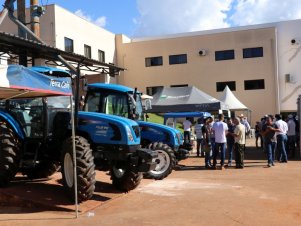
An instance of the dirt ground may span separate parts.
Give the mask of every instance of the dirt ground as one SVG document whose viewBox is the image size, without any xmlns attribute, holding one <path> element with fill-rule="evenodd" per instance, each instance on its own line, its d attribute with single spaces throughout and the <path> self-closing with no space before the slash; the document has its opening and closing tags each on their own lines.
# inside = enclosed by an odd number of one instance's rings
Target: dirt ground
<svg viewBox="0 0 301 226">
<path fill-rule="evenodd" d="M 53 225 L 57 226 L 66 225 L 79 226 L 94 225 L 153 226 L 162 225 L 277 225 L 301 225 L 301 161 L 293 160 L 286 163 L 276 163 L 276 166 L 270 168 L 266 167 L 265 153 L 252 147 L 248 147 L 245 154 L 246 160 L 244 169 L 237 169 L 230 167 L 224 170 L 205 170 L 204 165 L 204 159 L 195 157 L 193 153 L 189 159 L 180 162 L 181 166 L 165 179 L 158 181 L 144 179 L 137 189 L 126 194 L 117 192 L 110 183 L 109 176 L 104 173 L 98 173 L 97 177 L 99 181 L 96 187 L 96 193 L 91 200 L 80 205 L 80 214 L 78 219 L 74 219 L 73 204 L 68 201 L 59 184 L 60 174 L 56 174 L 51 181 L 46 181 L 29 182 L 20 177 L 8 188 L 0 190 L 0 226 L 12 225 L 17 226 L 32 225 Z M 249 140 L 252 145 L 254 140 Z"/>
</svg>

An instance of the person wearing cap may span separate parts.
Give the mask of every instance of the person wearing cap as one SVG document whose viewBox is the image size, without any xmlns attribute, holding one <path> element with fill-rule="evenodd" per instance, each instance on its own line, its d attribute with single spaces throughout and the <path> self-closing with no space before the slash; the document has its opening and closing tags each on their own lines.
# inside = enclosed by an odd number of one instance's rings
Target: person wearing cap
<svg viewBox="0 0 301 226">
<path fill-rule="evenodd" d="M 287 134 L 288 138 L 287 145 L 287 151 L 290 158 L 293 158 L 295 153 L 296 134 L 296 124 L 293 118 L 293 116 L 294 115 L 290 114 L 288 116 L 288 123 L 287 121 L 288 129 Z"/>
<path fill-rule="evenodd" d="M 286 122 L 282 120 L 282 116 L 280 114 L 276 114 L 275 116 L 276 120 L 275 124 L 279 131 L 276 131 L 277 145 L 277 159 L 279 162 L 283 162 L 286 163 L 287 161 L 287 154 L 285 145 L 286 145 L 287 140 L 287 136 L 288 126 Z"/>
</svg>

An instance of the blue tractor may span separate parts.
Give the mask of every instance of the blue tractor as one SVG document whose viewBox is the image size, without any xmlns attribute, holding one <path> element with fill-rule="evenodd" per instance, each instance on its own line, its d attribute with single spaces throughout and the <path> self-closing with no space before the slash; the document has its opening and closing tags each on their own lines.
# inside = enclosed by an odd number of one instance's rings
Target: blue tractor
<svg viewBox="0 0 301 226">
<path fill-rule="evenodd" d="M 158 158 L 154 161 L 158 164 L 155 169 L 145 173 L 144 176 L 148 178 L 158 179 L 162 179 L 169 175 L 179 160 L 186 159 L 189 155 L 189 151 L 183 148 L 183 136 L 180 131 L 177 130 L 164 125 L 157 124 L 144 121 L 144 114 L 141 97 L 141 93 L 131 88 L 116 84 L 95 83 L 87 85 L 87 93 L 85 99 L 84 111 L 89 112 L 105 113 L 112 115 L 117 115 L 122 117 L 136 120 L 141 130 L 141 143 L 142 147 L 147 147 L 158 152 Z"/>
<path fill-rule="evenodd" d="M 38 178 L 47 177 L 57 171 L 60 166 L 63 178 L 63 184 L 72 199 L 74 195 L 74 187 L 73 154 L 70 123 L 71 116 L 70 96 L 58 96 L 46 89 L 43 96 L 34 93 L 30 96 L 25 93 L 22 98 L 17 95 L 12 95 L 8 98 L 4 98 L 0 103 L 0 186 L 5 186 L 12 180 L 17 172 L 21 172 L 31 178 Z M 140 148 L 140 133 L 139 126 L 135 121 L 116 116 L 89 112 L 78 112 L 75 142 L 77 169 L 78 193 L 78 200 L 83 201 L 92 197 L 95 187 L 95 169 L 110 171 L 112 182 L 117 188 L 123 191 L 128 191 L 137 187 L 142 178 L 142 173 L 155 169 L 155 164 L 152 160 L 157 157 L 156 152 Z M 70 74 L 61 70 L 42 67 L 28 69 L 21 66 L 8 66 L 8 72 L 13 76 L 18 74 L 26 79 L 33 76 L 39 79 L 24 85 L 38 84 L 36 89 L 43 94 L 43 88 L 39 87 L 41 79 L 48 79 L 46 85 L 58 88 L 57 95 L 65 88 L 71 89 Z"/>
</svg>

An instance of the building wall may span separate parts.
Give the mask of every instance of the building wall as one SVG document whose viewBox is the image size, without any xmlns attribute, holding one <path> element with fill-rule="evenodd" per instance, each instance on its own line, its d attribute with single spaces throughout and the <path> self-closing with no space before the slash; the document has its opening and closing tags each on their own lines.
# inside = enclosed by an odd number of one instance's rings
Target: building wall
<svg viewBox="0 0 301 226">
<path fill-rule="evenodd" d="M 277 24 L 278 50 L 279 73 L 280 101 L 280 105 L 281 111 L 286 112 L 292 112 L 296 111 L 297 107 L 296 103 L 297 99 L 301 92 L 301 72 L 300 68 L 301 60 L 301 20 L 296 20 L 292 21 L 287 21 L 281 22 Z M 285 81 L 285 77 L 286 73 L 290 75 L 290 81 Z M 297 41 L 295 44 L 290 43 L 293 39 Z"/>
<path fill-rule="evenodd" d="M 252 110 L 252 120 L 253 122 L 269 112 L 273 114 L 277 112 L 277 106 L 275 81 L 276 65 L 275 54 L 276 46 L 275 27 L 270 27 L 261 29 L 251 29 L 238 31 L 217 33 L 201 35 L 193 35 L 194 33 L 188 36 L 161 39 L 133 41 L 123 40 L 124 36 L 118 36 L 117 40 L 118 58 L 118 65 L 127 69 L 120 77 L 119 82 L 130 87 L 136 87 L 141 91 L 146 92 L 146 87 L 153 86 L 164 86 L 169 87 L 170 85 L 187 84 L 190 86 L 195 86 L 203 91 L 216 98 L 220 97 L 222 93 L 216 91 L 216 82 L 236 81 L 236 91 L 232 91 L 238 99 Z M 242 52 L 243 48 L 252 48 L 255 47 L 263 47 L 263 57 L 243 59 Z M 249 90 L 244 90 L 244 80 L 265 79 L 265 89 Z M 215 51 L 224 50 L 235 49 L 235 60 L 215 61 Z M 169 55 L 175 55 L 177 54 L 187 54 L 187 64 L 169 65 Z M 145 67 L 145 57 L 163 56 L 163 66 Z M 198 51 L 202 49 L 206 50 L 207 56 L 200 56 Z"/>
</svg>

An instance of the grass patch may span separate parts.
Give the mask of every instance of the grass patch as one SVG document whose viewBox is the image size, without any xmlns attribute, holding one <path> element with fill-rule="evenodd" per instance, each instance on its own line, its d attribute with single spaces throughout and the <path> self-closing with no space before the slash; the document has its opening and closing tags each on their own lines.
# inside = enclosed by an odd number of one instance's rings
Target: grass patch
<svg viewBox="0 0 301 226">
<path fill-rule="evenodd" d="M 148 119 L 147 121 L 150 122 L 161 124 L 163 125 L 164 121 L 164 119 L 163 115 L 152 113 L 148 113 L 149 118 Z M 183 125 L 181 123 L 177 123 L 177 124 L 176 128 L 182 132 L 183 134 Z"/>
</svg>

